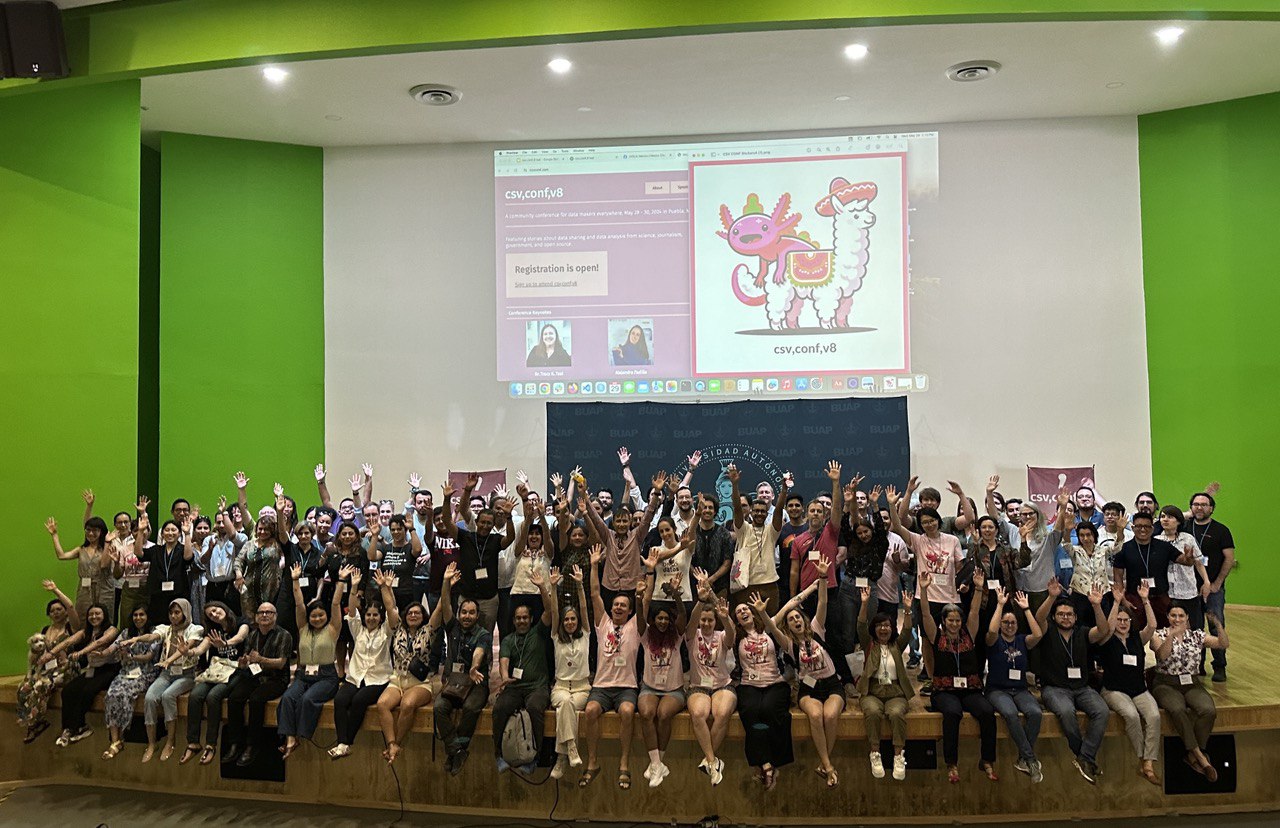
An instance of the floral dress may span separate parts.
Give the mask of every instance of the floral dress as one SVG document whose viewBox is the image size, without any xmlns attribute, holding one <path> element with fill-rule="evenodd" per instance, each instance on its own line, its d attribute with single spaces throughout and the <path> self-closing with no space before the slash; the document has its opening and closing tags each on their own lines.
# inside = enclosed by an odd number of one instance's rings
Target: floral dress
<svg viewBox="0 0 1280 828">
<path fill-rule="evenodd" d="M 121 669 L 107 691 L 105 706 L 105 719 L 108 726 L 123 729 L 129 726 L 133 718 L 135 699 L 145 691 L 159 674 L 158 666 L 160 642 L 135 642 L 129 639 L 137 638 L 137 634 L 130 631 L 122 634 L 117 645 L 135 658 L 150 652 L 152 656 L 151 660 L 143 664 L 139 664 L 125 657 L 121 657 Z"/>
<path fill-rule="evenodd" d="M 78 667 L 68 658 L 51 660 L 42 665 L 38 661 L 38 654 L 30 653 L 28 671 L 17 691 L 16 710 L 19 723 L 30 726 L 45 720 L 50 696 L 78 674 Z M 60 630 L 51 631 L 47 625 L 41 632 L 45 640 L 45 652 L 50 651 L 73 633 L 70 626 L 66 625 Z"/>
</svg>

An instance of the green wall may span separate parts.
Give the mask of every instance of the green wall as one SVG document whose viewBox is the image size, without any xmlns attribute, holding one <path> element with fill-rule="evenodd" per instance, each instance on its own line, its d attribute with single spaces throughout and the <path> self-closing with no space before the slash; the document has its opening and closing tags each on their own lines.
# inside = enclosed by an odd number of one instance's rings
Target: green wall
<svg viewBox="0 0 1280 828">
<path fill-rule="evenodd" d="M 1272 433 L 1280 398 L 1280 334 L 1275 313 L 1280 304 L 1280 235 L 1275 226 L 1280 213 L 1280 97 L 1279 93 L 1141 116 L 1139 134 L 1144 264 L 1154 482 L 1157 496 L 1185 507 L 1187 494 L 1200 490 L 1211 478 L 1222 481 L 1216 517 L 1233 529 L 1240 564 L 1228 581 L 1229 602 L 1280 606 L 1280 559 L 1269 548 L 1275 470 L 1280 466 L 1280 450 Z"/>
<path fill-rule="evenodd" d="M 138 392 L 139 82 L 127 81 L 90 87 L 59 89 L 0 100 L 0 281 L 5 293 L 5 324 L 0 327 L 0 384 L 5 390 L 0 408 L 0 450 L 9 492 L 0 501 L 0 582 L 5 583 L 5 600 L 0 601 L 0 674 L 25 670 L 25 638 L 42 625 L 45 599 L 39 580 L 53 575 L 65 590 L 75 590 L 75 563 L 56 563 L 43 522 L 50 514 L 59 520 L 63 541 L 70 547 L 81 542 L 82 488 L 92 487 L 98 496 L 97 513 L 109 522 L 112 513 L 131 503 L 135 494 Z"/>
<path fill-rule="evenodd" d="M 219 493 L 234 501 L 233 473 L 241 468 L 251 477 L 250 504 L 256 507 L 271 501 L 271 484 L 278 479 L 303 508 L 315 500 L 314 464 L 322 460 L 324 448 L 323 153 L 317 148 L 178 134 L 161 135 L 160 205 L 159 472 L 160 512 L 166 516 L 172 499 L 184 496 L 211 513 Z"/>
</svg>

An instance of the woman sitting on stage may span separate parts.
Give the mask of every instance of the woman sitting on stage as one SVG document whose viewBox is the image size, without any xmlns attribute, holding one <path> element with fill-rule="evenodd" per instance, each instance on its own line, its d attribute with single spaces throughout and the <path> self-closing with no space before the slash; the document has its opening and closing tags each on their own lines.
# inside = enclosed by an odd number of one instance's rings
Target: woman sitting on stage
<svg viewBox="0 0 1280 828">
<path fill-rule="evenodd" d="M 384 605 L 388 626 L 392 630 L 390 650 L 395 671 L 377 703 L 386 746 L 382 755 L 389 764 L 394 762 L 401 750 L 403 740 L 412 726 L 418 709 L 431 704 L 433 696 L 427 680 L 432 638 L 448 616 L 452 618 L 451 589 L 462 578 L 455 564 L 450 564 L 442 581 L 441 599 L 429 619 L 422 604 L 416 601 L 408 605 L 402 619 L 394 600 Z M 385 592 L 391 589 L 393 572 L 378 570 L 373 576 L 386 601 Z M 357 570 L 351 574 L 354 589 L 360 577 Z"/>
<path fill-rule="evenodd" d="M 287 738 L 280 750 L 284 759 L 288 759 L 302 739 L 310 739 L 316 729 L 322 707 L 336 695 L 338 684 L 336 665 L 336 645 L 340 630 L 343 591 L 340 585 L 334 592 L 332 604 L 327 610 L 318 600 L 306 603 L 302 591 L 303 563 L 293 563 L 290 570 L 296 621 L 299 632 L 297 665 L 294 680 L 281 697 L 277 707 L 277 732 Z M 353 570 L 342 571 L 343 576 L 349 576 Z M 299 527 L 309 527 L 307 523 L 299 523 Z"/>
<path fill-rule="evenodd" d="M 197 680 L 188 697 L 187 712 L 187 733 L 188 745 L 179 763 L 187 763 L 198 751 L 201 765 L 210 764 L 214 759 L 222 723 L 223 703 L 230 690 L 229 679 L 241 654 L 240 646 L 250 634 L 247 620 L 237 618 L 225 602 L 211 601 L 205 605 L 203 615 L 205 636 L 192 653 L 197 656 L 208 655 L 208 669 Z M 202 749 L 200 740 L 201 728 L 207 714 L 206 738 Z"/>
<path fill-rule="evenodd" d="M 981 605 L 985 595 L 985 577 L 979 569 L 972 574 L 975 593 L 966 622 L 959 607 L 953 604 L 943 606 L 941 629 L 929 612 L 922 612 L 922 620 L 928 640 L 932 646 L 934 667 L 932 705 L 934 710 L 942 714 L 944 759 L 948 767 L 948 780 L 953 783 L 959 782 L 958 757 L 959 727 L 965 709 L 978 721 L 981 735 L 981 755 L 979 767 L 991 781 L 999 781 L 994 768 L 996 745 L 995 710 L 982 692 L 982 664 L 975 645 Z M 918 577 L 923 595 L 933 583 L 933 574 L 923 570 Z"/>
<path fill-rule="evenodd" d="M 750 603 L 739 603 L 735 609 L 737 625 L 737 659 L 741 672 L 738 713 L 745 731 L 745 751 L 748 764 L 756 769 L 755 778 L 768 791 L 776 785 L 778 769 L 794 761 L 790 706 L 790 688 L 782 676 L 779 653 L 792 646 L 791 640 L 779 630 L 772 619 L 766 614 L 767 602 L 757 593 L 751 593 Z M 816 580 L 798 596 L 802 600 L 815 589 Z"/>
<path fill-rule="evenodd" d="M 1101 695 L 1110 708 L 1123 718 L 1128 736 L 1139 760 L 1138 774 L 1153 784 L 1162 784 L 1153 767 L 1159 751 L 1161 724 L 1158 704 L 1147 688 L 1144 676 L 1147 646 L 1155 631 L 1155 616 L 1150 607 L 1149 590 L 1145 584 L 1139 584 L 1138 593 L 1143 603 L 1145 624 L 1141 631 L 1133 628 L 1134 613 L 1125 602 L 1123 588 L 1118 584 L 1113 591 L 1114 603 L 1108 622 L 1111 631 L 1098 644 L 1098 661 L 1103 670 Z M 1085 522 L 1080 528 L 1092 525 Z"/>
<path fill-rule="evenodd" d="M 680 591 L 681 577 L 677 574 L 660 585 L 668 602 L 655 610 L 652 622 L 647 621 L 654 582 L 644 577 L 638 582 L 636 590 L 640 608 L 636 616 L 637 630 L 641 637 L 644 662 L 642 681 L 637 707 L 641 722 L 642 735 L 651 761 L 644 774 L 651 787 L 658 787 L 671 771 L 662 759 L 671 737 L 672 719 L 685 708 L 684 677 L 681 663 L 680 648 L 686 625 L 685 610 Z M 651 571 L 657 568 L 657 560 L 655 556 L 643 562 Z"/>
<path fill-rule="evenodd" d="M 556 710 L 556 745 L 557 761 L 551 772 L 551 778 L 561 779 L 567 766 L 578 767 L 582 762 L 578 746 L 578 715 L 586 706 L 590 689 L 590 639 L 585 633 L 578 607 L 586 607 L 583 580 L 585 576 L 582 566 L 573 565 L 569 579 L 574 586 L 577 601 L 561 605 L 560 599 L 552 601 L 550 609 L 555 672 L 550 698 L 551 706 Z"/>
<path fill-rule="evenodd" d="M 788 640 L 788 648 L 798 667 L 798 705 L 808 718 L 810 734 L 820 761 L 816 771 L 825 780 L 828 787 L 835 787 L 840 781 L 831 760 L 838 734 L 840 716 L 845 706 L 844 691 L 825 643 L 828 598 L 827 561 L 821 558 L 814 562 L 818 578 L 798 595 L 791 598 L 770 621 L 772 626 L 781 625 L 781 631 Z M 817 606 L 813 619 L 809 620 L 800 606 L 816 587 L 818 595 Z M 869 601 L 871 591 L 867 589 L 862 600 Z"/>
<path fill-rule="evenodd" d="M 905 779 L 906 714 L 909 700 L 915 693 L 902 656 L 912 640 L 912 594 L 905 589 L 901 597 L 905 612 L 902 632 L 897 632 L 894 616 L 882 612 L 875 614 L 868 626 L 869 595 L 864 596 L 858 620 L 858 636 L 865 654 L 864 668 L 857 685 L 861 709 L 865 718 L 866 736 L 870 750 L 870 761 L 873 778 L 883 778 L 885 773 L 881 751 L 881 724 L 884 717 L 889 718 L 895 752 L 892 775 L 897 782 Z"/>
<path fill-rule="evenodd" d="M 1218 772 L 1204 752 L 1216 717 L 1216 708 L 1212 698 L 1198 679 L 1202 651 L 1207 648 L 1224 651 L 1229 645 L 1227 630 L 1213 613 L 1206 615 L 1213 634 L 1188 628 L 1188 614 L 1181 606 L 1173 605 L 1168 612 L 1169 626 L 1155 632 L 1153 639 L 1156 645 L 1156 662 L 1152 693 L 1161 708 L 1168 712 L 1186 751 L 1183 761 L 1212 782 L 1217 780 Z"/>
<path fill-rule="evenodd" d="M 394 605 L 394 594 L 389 580 L 379 586 L 383 603 L 368 603 L 360 612 L 360 571 L 350 567 L 352 585 L 348 598 L 346 622 L 355 644 L 346 666 L 345 678 L 339 683 L 333 703 L 337 743 L 328 752 L 330 758 L 336 760 L 350 755 L 351 748 L 362 725 L 368 708 L 377 702 L 393 676 L 390 648 L 391 644 L 387 615 L 382 607 Z"/>
<path fill-rule="evenodd" d="M 1029 691 L 1026 676 L 1029 651 L 1042 639 L 1042 631 L 1030 607 L 1029 599 L 1025 592 L 1017 591 L 1009 602 L 1010 593 L 999 587 L 996 592 L 996 607 L 986 634 L 987 652 L 987 699 L 1004 720 L 1011 738 L 1019 750 L 1019 757 L 1014 764 L 1015 770 L 1029 775 L 1034 783 L 1039 783 L 1043 778 L 1042 766 L 1034 752 L 1043 717 L 1043 711 L 1038 700 Z M 1019 633 L 1019 614 L 1024 615 L 1031 634 Z M 1006 579 L 1005 583 L 1013 588 L 1014 579 Z M 991 522 L 988 515 L 982 519 Z M 1019 715 L 1025 716 L 1025 725 Z"/>
<path fill-rule="evenodd" d="M 691 667 L 691 680 L 688 705 L 692 729 L 704 756 L 698 768 L 709 775 L 712 786 L 719 785 L 723 777 L 724 762 L 717 755 L 727 732 L 729 721 L 737 705 L 737 694 L 732 684 L 726 661 L 736 631 L 725 598 L 717 598 L 712 590 L 713 582 L 703 569 L 694 569 L 692 573 L 697 583 L 697 601 L 691 615 L 697 622 L 686 630 L 686 641 Z M 717 618 L 724 629 L 716 630 Z"/>
</svg>

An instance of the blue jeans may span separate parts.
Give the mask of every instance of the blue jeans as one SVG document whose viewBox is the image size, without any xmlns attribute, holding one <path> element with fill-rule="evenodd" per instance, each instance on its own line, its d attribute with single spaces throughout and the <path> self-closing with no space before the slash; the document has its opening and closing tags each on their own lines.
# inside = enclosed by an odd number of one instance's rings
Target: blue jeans
<svg viewBox="0 0 1280 828">
<path fill-rule="evenodd" d="M 322 709 L 337 693 L 338 679 L 333 665 L 320 666 L 318 676 L 305 676 L 305 669 L 300 666 L 299 672 L 303 674 L 295 678 L 281 697 L 277 709 L 277 731 L 280 735 L 310 738 L 316 730 Z"/>
<path fill-rule="evenodd" d="M 1225 582 L 1223 586 L 1217 593 L 1211 592 L 1205 601 L 1206 612 L 1214 614 L 1225 629 Z M 1215 671 L 1226 669 L 1227 662 L 1225 649 L 1212 649 L 1212 663 Z"/>
<path fill-rule="evenodd" d="M 194 684 L 194 670 L 188 670 L 177 676 L 172 675 L 166 668 L 148 688 L 145 695 L 144 710 L 144 720 L 147 725 L 156 725 L 161 708 L 167 725 L 177 719 L 177 701 L 180 696 L 190 691 Z"/>
<path fill-rule="evenodd" d="M 1004 720 L 1011 738 L 1018 748 L 1020 757 L 1026 761 L 1035 761 L 1035 745 L 1040 731 L 1043 713 L 1039 703 L 1027 689 L 1015 690 L 1005 690 L 988 688 L 985 695 Z M 1025 715 L 1025 727 L 1019 716 L 1020 712 Z"/>
<path fill-rule="evenodd" d="M 1097 752 L 1102 742 L 1110 715 L 1110 709 L 1098 692 L 1088 687 L 1074 690 L 1060 687 L 1045 686 L 1042 692 L 1042 699 L 1046 708 L 1058 717 L 1063 732 L 1073 753 L 1091 762 L 1096 762 Z M 1085 713 L 1088 719 L 1087 729 L 1082 741 L 1076 714 L 1077 710 Z"/>
</svg>

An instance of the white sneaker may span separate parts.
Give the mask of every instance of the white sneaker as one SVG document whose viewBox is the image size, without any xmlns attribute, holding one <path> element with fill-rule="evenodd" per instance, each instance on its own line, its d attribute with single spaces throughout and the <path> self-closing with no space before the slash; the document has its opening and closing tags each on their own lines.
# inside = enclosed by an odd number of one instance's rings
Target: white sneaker
<svg viewBox="0 0 1280 828">
<path fill-rule="evenodd" d="M 558 754 L 557 759 L 550 773 L 550 777 L 554 779 L 562 779 L 568 766 L 568 758 L 563 754 Z"/>
<path fill-rule="evenodd" d="M 670 773 L 669 767 L 663 763 L 659 763 L 654 770 L 649 779 L 649 787 L 654 788 L 660 786 L 665 779 Z"/>
<path fill-rule="evenodd" d="M 874 778 L 879 779 L 884 778 L 885 771 L 880 752 L 870 752 L 870 759 L 871 771 Z"/>
<path fill-rule="evenodd" d="M 57 747 L 63 748 L 67 747 L 71 741 L 71 734 L 70 730 L 63 730 L 54 742 Z"/>
<path fill-rule="evenodd" d="M 579 753 L 575 740 L 568 743 L 567 750 L 570 767 L 576 768 L 582 765 L 583 761 Z"/>
<path fill-rule="evenodd" d="M 712 786 L 718 786 L 723 780 L 724 761 L 717 757 L 714 764 L 710 767 L 709 772 Z"/>
<path fill-rule="evenodd" d="M 905 758 L 905 754 L 895 754 L 894 763 L 892 775 L 895 780 L 900 781 L 905 780 L 907 766 Z"/>
<path fill-rule="evenodd" d="M 643 778 L 647 780 L 651 780 L 657 768 L 657 764 L 651 761 L 643 773 Z"/>
</svg>

